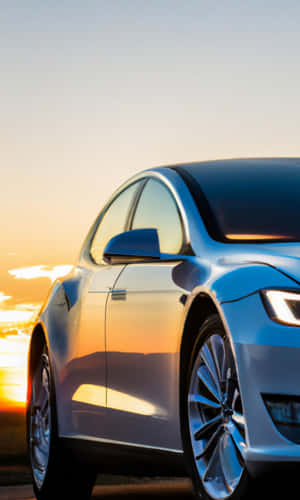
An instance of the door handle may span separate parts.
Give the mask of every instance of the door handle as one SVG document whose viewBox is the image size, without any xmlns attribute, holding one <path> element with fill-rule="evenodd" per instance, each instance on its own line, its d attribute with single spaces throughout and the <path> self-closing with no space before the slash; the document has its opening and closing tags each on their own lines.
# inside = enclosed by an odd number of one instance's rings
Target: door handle
<svg viewBox="0 0 300 500">
<path fill-rule="evenodd" d="M 115 290 L 111 290 L 112 300 L 126 300 L 127 296 L 127 291 L 122 289 L 113 289 Z"/>
</svg>

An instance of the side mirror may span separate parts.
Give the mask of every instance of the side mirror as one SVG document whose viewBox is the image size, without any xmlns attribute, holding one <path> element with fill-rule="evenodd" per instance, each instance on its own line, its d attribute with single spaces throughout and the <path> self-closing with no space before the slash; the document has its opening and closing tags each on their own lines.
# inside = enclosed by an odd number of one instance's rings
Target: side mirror
<svg viewBox="0 0 300 500">
<path fill-rule="evenodd" d="M 124 263 L 137 261 L 158 260 L 160 259 L 160 251 L 158 234 L 156 229 L 135 229 L 130 231 L 124 232 L 113 237 L 107 244 L 104 250 L 104 260 L 110 264 L 117 263 Z"/>
</svg>

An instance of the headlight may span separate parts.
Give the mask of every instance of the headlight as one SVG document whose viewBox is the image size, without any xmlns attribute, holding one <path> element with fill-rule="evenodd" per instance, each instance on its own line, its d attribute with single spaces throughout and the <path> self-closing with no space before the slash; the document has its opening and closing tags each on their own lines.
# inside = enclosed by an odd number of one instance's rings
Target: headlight
<svg viewBox="0 0 300 500">
<path fill-rule="evenodd" d="M 300 326 L 300 293 L 291 292 L 287 291 L 271 290 L 264 290 L 261 292 L 264 304 L 271 318 L 276 321 L 282 323 L 295 326 Z"/>
</svg>

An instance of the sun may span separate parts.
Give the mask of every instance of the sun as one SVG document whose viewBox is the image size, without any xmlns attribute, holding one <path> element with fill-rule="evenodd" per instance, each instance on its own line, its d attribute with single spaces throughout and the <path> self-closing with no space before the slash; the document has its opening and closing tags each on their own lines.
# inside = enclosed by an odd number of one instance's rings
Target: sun
<svg viewBox="0 0 300 500">
<path fill-rule="evenodd" d="M 5 409 L 10 408 L 14 408 L 25 406 L 27 391 L 27 358 L 29 343 L 29 336 L 23 335 L 11 335 L 4 338 L 0 338 L 0 406 Z"/>
</svg>

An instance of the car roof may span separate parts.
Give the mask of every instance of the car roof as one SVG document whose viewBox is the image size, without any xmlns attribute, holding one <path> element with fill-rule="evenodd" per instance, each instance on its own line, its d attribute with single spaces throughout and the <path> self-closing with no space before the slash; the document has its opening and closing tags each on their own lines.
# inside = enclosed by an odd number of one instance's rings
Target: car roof
<svg viewBox="0 0 300 500">
<path fill-rule="evenodd" d="M 300 165 L 300 157 L 271 157 L 269 158 L 240 158 L 224 159 L 188 162 L 178 163 L 168 165 L 164 165 L 165 168 L 170 168 L 174 169 L 179 168 L 185 168 L 191 172 L 199 168 L 204 169 L 217 168 L 228 169 L 240 167 L 244 169 L 249 168 L 258 167 L 267 169 L 279 166 L 283 168 L 287 166 L 291 166 L 293 164 Z"/>
</svg>

